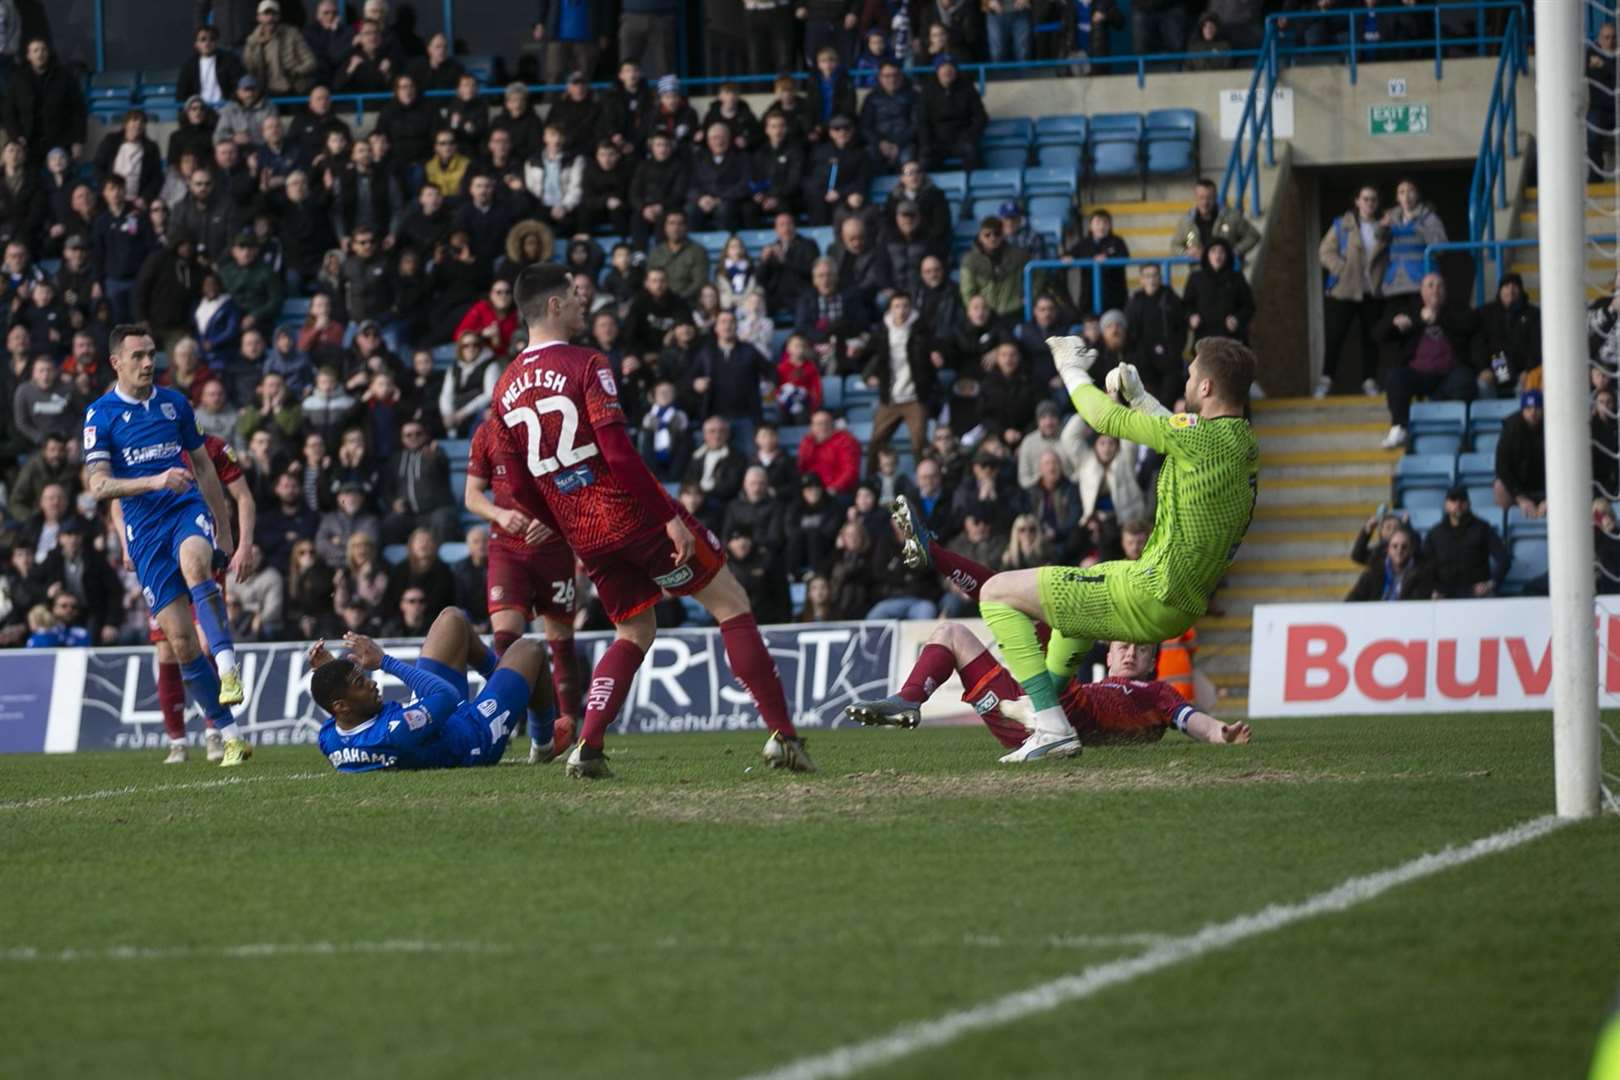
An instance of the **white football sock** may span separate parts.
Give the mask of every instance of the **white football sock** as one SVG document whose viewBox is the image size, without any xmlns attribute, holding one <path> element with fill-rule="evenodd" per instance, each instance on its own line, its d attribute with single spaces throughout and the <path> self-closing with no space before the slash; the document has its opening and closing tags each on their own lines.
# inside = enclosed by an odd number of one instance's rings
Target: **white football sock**
<svg viewBox="0 0 1620 1080">
<path fill-rule="evenodd" d="M 221 737 L 227 740 L 240 738 L 241 736 L 239 727 L 234 721 L 218 728 Z"/>
<path fill-rule="evenodd" d="M 233 648 L 224 648 L 214 654 L 218 669 L 221 674 L 236 670 L 237 666 L 236 656 Z"/>
<path fill-rule="evenodd" d="M 1036 711 L 1034 717 L 1035 728 L 1037 732 L 1065 735 L 1072 735 L 1074 730 L 1061 706 Z"/>
</svg>

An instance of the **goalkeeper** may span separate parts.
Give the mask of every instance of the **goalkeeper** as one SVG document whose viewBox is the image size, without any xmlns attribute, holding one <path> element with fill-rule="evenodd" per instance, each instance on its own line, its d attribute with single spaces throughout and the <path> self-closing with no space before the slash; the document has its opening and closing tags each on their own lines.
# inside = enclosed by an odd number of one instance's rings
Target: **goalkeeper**
<svg viewBox="0 0 1620 1080">
<path fill-rule="evenodd" d="M 1179 637 L 1204 613 L 1210 594 L 1224 577 L 1251 520 L 1257 492 L 1258 446 L 1244 411 L 1256 367 L 1252 351 L 1234 340 L 1212 336 L 1197 343 L 1185 390 L 1187 413 L 1173 414 L 1145 391 L 1134 367 L 1122 364 L 1110 373 L 1105 386 L 1131 407 L 1120 407 L 1094 384 L 1088 371 L 1097 355 L 1080 337 L 1046 339 L 1077 411 L 1095 431 L 1150 446 L 1166 457 L 1158 481 L 1154 528 L 1140 560 L 1105 562 L 1087 568 L 1053 567 L 999 573 L 982 586 L 980 613 L 999 644 L 1006 667 L 1023 687 L 1035 711 L 1035 729 L 1020 747 L 1000 759 L 1007 763 L 1079 754 L 1080 741 L 1059 703 L 1056 685 L 1064 685 L 1095 640 L 1154 643 Z M 1034 619 L 1044 621 L 1054 632 L 1044 656 L 1038 639 Z"/>
</svg>

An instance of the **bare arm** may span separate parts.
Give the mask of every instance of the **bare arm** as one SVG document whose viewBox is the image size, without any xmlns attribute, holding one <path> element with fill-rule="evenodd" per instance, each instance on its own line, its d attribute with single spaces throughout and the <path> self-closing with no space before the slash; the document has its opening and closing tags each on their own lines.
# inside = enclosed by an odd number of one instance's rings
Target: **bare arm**
<svg viewBox="0 0 1620 1080">
<path fill-rule="evenodd" d="M 162 474 L 124 479 L 113 478 L 111 466 L 103 462 L 91 466 L 90 490 L 98 501 L 111 500 L 154 492 L 166 488 L 177 493 L 186 490 L 191 484 L 191 477 L 183 469 L 171 469 Z"/>
<path fill-rule="evenodd" d="M 1187 718 L 1184 730 L 1188 736 L 1198 741 L 1219 745 L 1248 743 L 1252 737 L 1252 731 L 1246 723 L 1240 721 L 1227 724 L 1206 713 L 1195 712 Z"/>
<path fill-rule="evenodd" d="M 531 546 L 538 546 L 550 531 L 517 508 L 502 508 L 487 496 L 487 479 L 468 473 L 465 480 L 464 504 L 467 509 L 479 517 L 498 526 L 511 536 L 520 537 Z"/>
<path fill-rule="evenodd" d="M 250 575 L 248 562 L 256 528 L 256 505 L 244 478 L 239 476 L 229 484 L 227 489 L 236 506 L 237 514 L 236 520 L 240 534 L 236 551 L 232 558 L 230 570 L 235 581 L 245 582 Z"/>
<path fill-rule="evenodd" d="M 123 568 L 131 571 L 135 568 L 128 549 L 128 542 L 122 510 L 121 500 L 113 499 L 110 506 L 110 515 L 111 523 L 119 539 Z"/>
<path fill-rule="evenodd" d="M 212 462 L 205 451 L 200 447 L 188 452 L 197 484 L 216 523 L 216 548 L 229 556 L 235 550 L 235 539 L 224 491 Z"/>
</svg>

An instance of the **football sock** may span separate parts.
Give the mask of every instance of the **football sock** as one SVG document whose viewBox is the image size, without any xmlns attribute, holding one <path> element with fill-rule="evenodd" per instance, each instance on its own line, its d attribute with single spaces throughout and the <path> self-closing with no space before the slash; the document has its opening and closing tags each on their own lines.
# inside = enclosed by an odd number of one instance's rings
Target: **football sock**
<svg viewBox="0 0 1620 1080">
<path fill-rule="evenodd" d="M 982 585 L 994 574 L 990 569 L 948 549 L 934 541 L 929 544 L 929 555 L 934 565 L 945 578 L 968 595 L 971 600 L 977 603 Z"/>
<path fill-rule="evenodd" d="M 213 720 L 224 738 L 239 738 L 239 733 L 228 708 L 219 703 L 220 684 L 219 678 L 207 656 L 200 654 L 190 661 L 180 665 L 185 683 L 189 686 L 192 696 L 206 716 Z"/>
<path fill-rule="evenodd" d="M 573 638 L 548 638 L 547 643 L 550 655 L 550 663 L 557 710 L 560 714 L 577 720 L 581 716 L 580 685 L 577 657 Z"/>
<path fill-rule="evenodd" d="M 493 635 L 493 651 L 498 656 L 503 656 L 512 643 L 519 639 L 521 635 L 510 631 L 496 630 Z"/>
<path fill-rule="evenodd" d="M 1037 639 L 1034 623 L 1022 613 L 1007 605 L 991 601 L 981 603 L 981 614 L 999 644 L 1008 669 L 1029 697 L 1036 711 L 1036 727 L 1041 731 L 1069 733 L 1072 729 L 1058 704 L 1057 691 Z"/>
<path fill-rule="evenodd" d="M 962 679 L 964 687 L 963 701 L 972 706 L 995 738 L 1008 749 L 1015 749 L 1028 737 L 1028 733 L 1021 723 L 1004 717 L 999 711 L 1000 702 L 1022 698 L 1022 691 L 1018 684 L 996 660 L 987 649 L 962 668 Z"/>
<path fill-rule="evenodd" d="M 1054 681 L 1054 685 L 1061 690 L 1076 673 L 1081 663 L 1090 652 L 1094 643 L 1087 640 L 1078 640 L 1067 637 L 1053 630 L 1046 648 L 1046 666 Z"/>
<path fill-rule="evenodd" d="M 190 592 L 198 624 L 202 630 L 210 651 L 214 654 L 221 671 L 235 670 L 236 664 L 233 641 L 230 634 L 228 618 L 223 597 L 217 584 L 210 580 L 191 587 Z"/>
<path fill-rule="evenodd" d="M 537 746 L 545 745 L 553 740 L 556 715 L 555 709 L 537 710 L 530 708 L 528 712 L 528 730 L 531 743 Z"/>
<path fill-rule="evenodd" d="M 720 623 L 725 652 L 734 677 L 754 699 L 764 722 L 771 731 L 789 738 L 798 736 L 789 715 L 785 695 L 776 666 L 764 643 L 753 614 L 749 611 Z"/>
<path fill-rule="evenodd" d="M 907 701 L 919 705 L 926 702 L 939 685 L 949 678 L 954 669 L 954 657 L 950 649 L 938 643 L 927 643 L 922 649 L 906 680 L 900 689 L 898 696 Z"/>
<path fill-rule="evenodd" d="M 487 680 L 497 667 L 499 657 L 496 651 L 483 644 L 479 638 L 480 649 L 475 649 L 473 658 L 475 669 Z"/>
<path fill-rule="evenodd" d="M 602 655 L 593 672 L 590 688 L 586 698 L 581 739 L 586 745 L 598 750 L 602 749 L 606 727 L 616 718 L 644 656 L 642 649 L 633 642 L 622 638 L 615 638 Z"/>
<path fill-rule="evenodd" d="M 185 690 L 180 665 L 175 662 L 157 664 L 157 697 L 165 731 L 171 742 L 183 742 L 185 737 L 184 709 L 185 703 Z"/>
</svg>

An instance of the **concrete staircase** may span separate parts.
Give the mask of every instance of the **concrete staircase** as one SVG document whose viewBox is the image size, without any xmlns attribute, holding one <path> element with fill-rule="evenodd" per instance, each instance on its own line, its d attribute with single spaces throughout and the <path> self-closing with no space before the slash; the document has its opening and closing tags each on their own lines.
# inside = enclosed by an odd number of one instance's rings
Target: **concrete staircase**
<svg viewBox="0 0 1620 1080">
<path fill-rule="evenodd" d="M 1213 612 L 1198 623 L 1199 645 L 1196 666 L 1219 690 L 1221 715 L 1246 714 L 1253 607 L 1262 603 L 1341 601 L 1361 571 L 1348 557 L 1357 532 L 1379 504 L 1389 502 L 1394 464 L 1401 454 L 1378 446 L 1390 423 L 1383 398 L 1345 396 L 1324 398 L 1276 398 L 1254 402 L 1254 422 L 1261 449 L 1261 472 L 1256 516 L 1226 582 L 1212 601 Z"/>
<path fill-rule="evenodd" d="M 1588 238 L 1620 234 L 1620 195 L 1614 182 L 1587 184 L 1585 230 Z M 1616 245 L 1612 242 L 1596 246 L 1588 242 L 1584 263 L 1588 300 L 1610 295 L 1616 273 L 1616 261 L 1612 255 Z M 1530 301 L 1539 304 L 1539 248 L 1520 248 L 1509 251 L 1508 269 L 1523 276 Z M 1527 187 L 1513 225 L 1513 235 L 1517 237 L 1537 237 L 1539 224 L 1538 188 Z M 1487 286 L 1493 295 L 1496 282 L 1493 262 L 1488 265 Z"/>
</svg>

